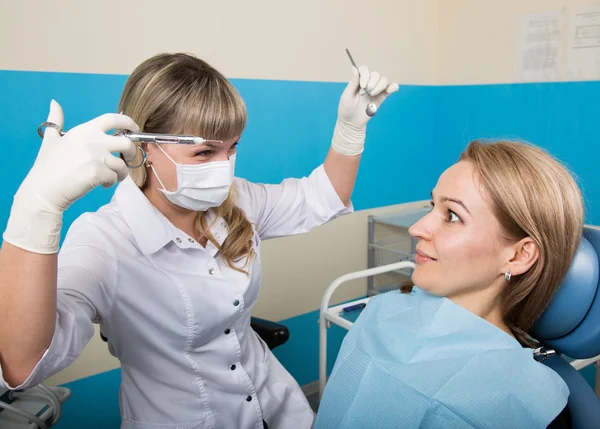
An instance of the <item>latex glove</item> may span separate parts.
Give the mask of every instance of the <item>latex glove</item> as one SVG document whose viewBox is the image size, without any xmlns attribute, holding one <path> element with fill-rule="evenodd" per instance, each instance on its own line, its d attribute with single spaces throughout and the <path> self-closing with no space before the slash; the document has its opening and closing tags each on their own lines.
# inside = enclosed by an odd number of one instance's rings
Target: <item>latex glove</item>
<svg viewBox="0 0 600 429">
<path fill-rule="evenodd" d="M 63 213 L 72 203 L 99 185 L 108 187 L 127 177 L 128 169 L 124 161 L 110 152 L 120 152 L 128 160 L 132 160 L 136 154 L 136 145 L 129 138 L 106 135 L 107 131 L 113 129 L 125 129 L 138 132 L 138 127 L 130 117 L 117 114 L 106 114 L 71 129 L 63 137 L 55 128 L 47 127 L 38 155 L 33 166 L 15 196 L 6 230 L 3 235 L 4 240 L 16 246 L 34 253 L 49 254 L 58 252 Z M 52 99 L 48 120 L 62 127 L 65 120 L 61 106 Z"/>
<path fill-rule="evenodd" d="M 371 72 L 366 66 L 360 66 L 358 70 L 352 66 L 352 78 L 342 94 L 338 108 L 338 115 L 331 146 L 338 152 L 347 156 L 356 156 L 363 152 L 366 133 L 366 125 L 371 118 L 366 113 L 366 108 L 372 99 L 378 108 L 389 95 L 397 91 L 400 86 L 396 83 L 389 83 L 388 78 L 375 71 Z M 366 93 L 370 93 L 371 99 Z"/>
</svg>

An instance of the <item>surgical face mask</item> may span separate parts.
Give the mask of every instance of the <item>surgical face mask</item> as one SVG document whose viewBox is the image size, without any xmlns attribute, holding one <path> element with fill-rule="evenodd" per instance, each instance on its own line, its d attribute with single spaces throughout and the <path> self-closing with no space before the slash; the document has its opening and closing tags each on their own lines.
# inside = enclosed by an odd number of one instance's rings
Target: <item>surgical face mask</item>
<svg viewBox="0 0 600 429">
<path fill-rule="evenodd" d="M 176 191 L 168 191 L 152 165 L 152 169 L 163 189 L 160 189 L 167 198 L 175 205 L 193 211 L 205 211 L 211 208 L 220 206 L 227 198 L 234 177 L 235 155 L 230 156 L 228 161 L 219 161 L 200 164 L 183 164 L 175 162 L 158 144 L 157 146 L 176 167 L 177 187 Z"/>
</svg>

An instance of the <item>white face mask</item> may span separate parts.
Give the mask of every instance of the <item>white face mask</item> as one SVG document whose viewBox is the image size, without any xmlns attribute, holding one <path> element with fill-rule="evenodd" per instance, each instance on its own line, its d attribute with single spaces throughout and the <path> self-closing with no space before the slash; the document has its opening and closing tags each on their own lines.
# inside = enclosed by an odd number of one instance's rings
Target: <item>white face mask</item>
<svg viewBox="0 0 600 429">
<path fill-rule="evenodd" d="M 152 169 L 163 189 L 160 189 L 173 204 L 192 211 L 205 211 L 211 208 L 220 206 L 227 198 L 234 178 L 235 154 L 229 157 L 229 161 L 219 161 L 200 164 L 181 164 L 174 161 L 158 144 L 157 147 L 166 155 L 168 159 L 176 165 L 177 187 L 176 191 L 168 191 L 151 164 Z"/>
</svg>

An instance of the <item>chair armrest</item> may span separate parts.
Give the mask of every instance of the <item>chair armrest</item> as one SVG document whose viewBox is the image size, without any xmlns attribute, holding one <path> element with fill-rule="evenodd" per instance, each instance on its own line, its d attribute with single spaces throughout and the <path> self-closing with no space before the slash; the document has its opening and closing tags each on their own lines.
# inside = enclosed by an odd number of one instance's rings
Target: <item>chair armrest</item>
<svg viewBox="0 0 600 429">
<path fill-rule="evenodd" d="M 271 350 L 285 343 L 289 338 L 289 330 L 285 325 L 267 320 L 254 317 L 251 317 L 251 327 L 267 345 Z"/>
<path fill-rule="evenodd" d="M 254 317 L 251 317 L 251 327 L 267 345 L 271 350 L 285 343 L 289 338 L 289 330 L 285 325 L 267 320 Z M 100 332 L 101 339 L 106 342 L 108 339 Z"/>
</svg>

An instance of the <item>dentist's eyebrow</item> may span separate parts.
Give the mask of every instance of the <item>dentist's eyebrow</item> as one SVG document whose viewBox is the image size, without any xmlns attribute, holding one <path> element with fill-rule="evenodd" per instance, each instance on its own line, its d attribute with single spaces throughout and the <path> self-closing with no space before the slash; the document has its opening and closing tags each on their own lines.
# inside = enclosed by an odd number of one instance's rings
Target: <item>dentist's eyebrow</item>
<svg viewBox="0 0 600 429">
<path fill-rule="evenodd" d="M 189 146 L 193 151 L 205 149 L 203 150 L 216 150 L 220 149 L 224 146 L 223 145 L 222 141 L 214 140 L 206 140 L 205 142 L 201 143 L 194 144 Z"/>
</svg>

